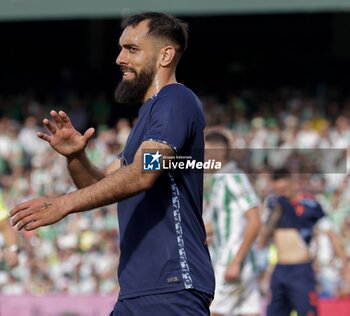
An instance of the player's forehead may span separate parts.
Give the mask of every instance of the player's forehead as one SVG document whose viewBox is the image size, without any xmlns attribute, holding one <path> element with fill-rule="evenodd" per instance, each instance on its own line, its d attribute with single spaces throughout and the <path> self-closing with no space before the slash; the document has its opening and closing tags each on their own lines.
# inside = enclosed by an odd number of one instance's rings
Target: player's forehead
<svg viewBox="0 0 350 316">
<path fill-rule="evenodd" d="M 292 182 L 293 178 L 292 180 L 292 177 L 286 176 L 287 177 L 283 177 L 281 178 L 276 180 L 277 183 L 288 183 Z"/>
<path fill-rule="evenodd" d="M 282 187 L 288 186 L 292 183 L 292 179 L 289 177 L 282 177 L 284 178 L 274 179 L 272 182 L 272 183 L 275 187 L 279 187 L 284 186 Z"/>
<path fill-rule="evenodd" d="M 148 41 L 152 40 L 148 33 L 149 31 L 148 24 L 148 20 L 143 20 L 145 21 L 142 21 L 138 24 L 134 26 L 127 26 L 124 30 L 119 39 L 119 43 L 121 46 L 131 44 L 137 45 L 141 45 L 147 41 Z"/>
<path fill-rule="evenodd" d="M 212 152 L 215 153 L 224 153 L 226 154 L 229 149 L 227 145 L 222 141 L 218 141 L 206 140 L 205 143 L 205 148 L 208 149 L 212 149 Z"/>
</svg>

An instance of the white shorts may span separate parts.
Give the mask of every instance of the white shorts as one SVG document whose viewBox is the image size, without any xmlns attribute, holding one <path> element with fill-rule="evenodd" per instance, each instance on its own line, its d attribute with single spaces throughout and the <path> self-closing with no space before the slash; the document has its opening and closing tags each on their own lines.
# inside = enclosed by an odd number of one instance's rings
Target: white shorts
<svg viewBox="0 0 350 316">
<path fill-rule="evenodd" d="M 214 267 L 215 270 L 216 286 L 214 299 L 210 307 L 211 312 L 222 315 L 261 314 L 261 304 L 260 295 L 256 278 L 256 275 L 253 270 L 251 263 L 247 262 L 244 266 L 239 280 L 235 282 L 229 283 L 225 281 L 224 276 L 227 267 L 218 265 Z"/>
</svg>

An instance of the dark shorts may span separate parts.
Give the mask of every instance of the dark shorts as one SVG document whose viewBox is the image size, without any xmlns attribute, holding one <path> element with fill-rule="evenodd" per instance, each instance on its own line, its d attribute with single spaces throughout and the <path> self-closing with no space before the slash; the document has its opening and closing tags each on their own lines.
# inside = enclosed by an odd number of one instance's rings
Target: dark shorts
<svg viewBox="0 0 350 316">
<path fill-rule="evenodd" d="M 271 278 L 270 293 L 269 302 L 267 310 L 267 316 L 289 316 L 291 311 L 293 310 L 297 311 L 298 316 L 317 316 L 317 296 L 315 290 L 316 283 L 313 269 L 310 263 L 304 263 L 302 264 L 291 264 L 289 265 L 277 264 Z"/>
<path fill-rule="evenodd" d="M 212 298 L 207 294 L 193 290 L 183 290 L 183 291 L 161 294 L 155 294 L 137 297 L 128 299 L 118 300 L 109 316 L 185 316 L 210 316 L 209 307 Z"/>
</svg>

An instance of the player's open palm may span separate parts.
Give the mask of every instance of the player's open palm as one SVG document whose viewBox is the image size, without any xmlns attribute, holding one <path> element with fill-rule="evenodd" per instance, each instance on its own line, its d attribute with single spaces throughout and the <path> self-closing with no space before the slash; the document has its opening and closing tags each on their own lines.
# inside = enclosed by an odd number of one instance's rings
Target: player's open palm
<svg viewBox="0 0 350 316">
<path fill-rule="evenodd" d="M 37 133 L 38 137 L 48 142 L 54 150 L 55 149 L 59 153 L 67 157 L 80 152 L 84 150 L 89 140 L 95 132 L 94 128 L 89 128 L 83 135 L 75 129 L 66 113 L 62 111 L 57 112 L 52 110 L 50 114 L 54 121 L 54 123 L 47 119 L 43 119 L 43 123 L 47 128 L 51 134 L 47 134 L 40 132 Z"/>
</svg>

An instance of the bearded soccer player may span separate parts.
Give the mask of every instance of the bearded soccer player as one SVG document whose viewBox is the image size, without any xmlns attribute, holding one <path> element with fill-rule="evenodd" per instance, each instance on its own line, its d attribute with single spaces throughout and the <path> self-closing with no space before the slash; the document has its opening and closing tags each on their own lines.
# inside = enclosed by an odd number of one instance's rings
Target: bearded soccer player
<svg viewBox="0 0 350 316">
<path fill-rule="evenodd" d="M 41 197 L 18 205 L 11 210 L 12 222 L 18 229 L 32 230 L 38 227 L 55 223 L 69 214 L 93 209 L 105 205 L 118 202 L 121 256 L 118 271 L 120 286 L 120 294 L 111 316 L 129 315 L 156 316 L 209 315 L 209 305 L 214 293 L 214 275 L 207 246 L 202 214 L 203 173 L 195 170 L 144 171 L 142 158 L 144 151 L 170 156 L 176 155 L 190 156 L 199 161 L 203 161 L 205 118 L 200 100 L 190 89 L 177 82 L 175 74 L 176 67 L 187 44 L 187 25 L 177 19 L 163 13 L 141 13 L 127 18 L 122 25 L 124 30 L 119 40 L 120 52 L 116 60 L 124 75 L 114 94 L 118 103 L 129 104 L 137 102 L 143 103 L 139 111 L 139 117 L 118 160 L 114 161 L 105 171 L 101 171 L 91 164 L 84 152 L 85 146 L 95 130 L 91 128 L 82 135 L 76 131 L 65 113 L 52 111 L 53 122 L 43 120 L 51 134 L 38 133 L 38 136 L 47 141 L 58 152 L 66 157 L 69 171 L 79 190 L 56 198 Z"/>
</svg>

